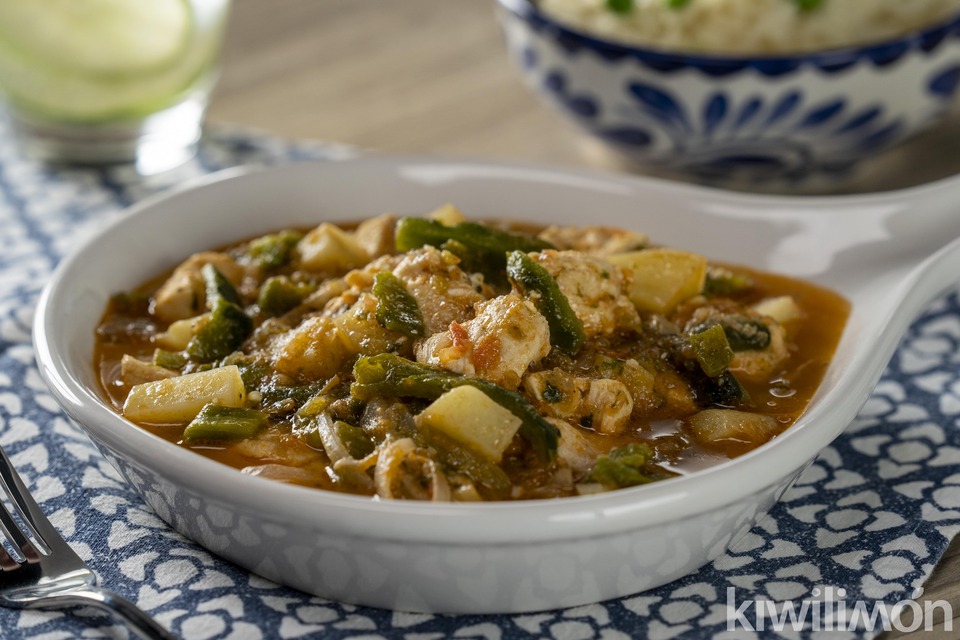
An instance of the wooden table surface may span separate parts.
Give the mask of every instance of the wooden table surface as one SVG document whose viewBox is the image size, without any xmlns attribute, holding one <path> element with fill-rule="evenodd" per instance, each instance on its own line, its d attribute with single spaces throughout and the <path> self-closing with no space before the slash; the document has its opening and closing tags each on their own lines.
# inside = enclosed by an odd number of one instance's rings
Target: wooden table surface
<svg viewBox="0 0 960 640">
<path fill-rule="evenodd" d="M 542 106 L 520 79 L 506 53 L 495 17 L 493 0 L 235 0 L 224 56 L 222 76 L 213 97 L 209 115 L 210 122 L 238 124 L 285 136 L 348 143 L 374 152 L 448 155 L 541 162 L 558 166 L 589 167 L 628 172 L 632 169 L 581 134 L 560 115 Z M 871 162 L 857 179 L 843 186 L 844 191 L 860 191 L 907 186 L 960 173 L 960 108 L 947 124 Z M 960 546 L 954 544 L 927 585 L 924 599 L 948 599 L 960 618 L 960 565 Z M 923 636 L 955 638 L 954 632 Z"/>
</svg>

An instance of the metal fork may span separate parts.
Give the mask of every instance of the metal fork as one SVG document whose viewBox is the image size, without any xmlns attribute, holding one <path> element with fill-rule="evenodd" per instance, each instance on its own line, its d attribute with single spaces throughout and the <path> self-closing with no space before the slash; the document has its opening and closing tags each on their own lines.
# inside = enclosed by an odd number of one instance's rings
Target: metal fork
<svg viewBox="0 0 960 640">
<path fill-rule="evenodd" d="M 0 532 L 10 544 L 13 554 L 0 544 L 0 605 L 15 608 L 63 608 L 77 606 L 93 606 L 107 611 L 124 621 L 136 636 L 145 640 L 177 640 L 174 636 L 125 598 L 97 586 L 97 577 L 55 530 L 32 497 L 4 452 L 0 448 L 0 487 L 9 497 L 12 508 L 4 504 L 0 510 Z"/>
</svg>

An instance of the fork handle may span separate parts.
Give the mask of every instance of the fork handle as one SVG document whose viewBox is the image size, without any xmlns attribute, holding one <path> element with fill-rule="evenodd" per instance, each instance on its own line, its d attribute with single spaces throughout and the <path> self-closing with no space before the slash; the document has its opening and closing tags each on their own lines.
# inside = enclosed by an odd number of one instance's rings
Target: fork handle
<svg viewBox="0 0 960 640">
<path fill-rule="evenodd" d="M 50 595 L 42 599 L 44 608 L 80 606 L 94 606 L 107 611 L 124 621 L 128 626 L 131 632 L 143 640 L 178 640 L 178 638 L 162 627 L 146 613 L 124 597 L 105 589 L 95 586 L 85 586 Z"/>
</svg>

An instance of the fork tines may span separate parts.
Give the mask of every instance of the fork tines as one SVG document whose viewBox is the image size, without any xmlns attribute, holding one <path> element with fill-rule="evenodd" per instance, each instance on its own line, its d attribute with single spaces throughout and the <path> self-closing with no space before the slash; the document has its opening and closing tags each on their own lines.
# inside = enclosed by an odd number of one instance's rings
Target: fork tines
<svg viewBox="0 0 960 640">
<path fill-rule="evenodd" d="M 7 571 L 15 570 L 23 565 L 39 562 L 40 554 L 46 555 L 49 551 L 44 542 L 35 521 L 31 516 L 33 511 L 40 513 L 39 508 L 31 497 L 19 475 L 15 470 L 6 454 L 0 448 L 0 487 L 5 495 L 0 510 L 0 531 L 10 548 L 5 545 L 0 546 L 0 569 Z"/>
</svg>

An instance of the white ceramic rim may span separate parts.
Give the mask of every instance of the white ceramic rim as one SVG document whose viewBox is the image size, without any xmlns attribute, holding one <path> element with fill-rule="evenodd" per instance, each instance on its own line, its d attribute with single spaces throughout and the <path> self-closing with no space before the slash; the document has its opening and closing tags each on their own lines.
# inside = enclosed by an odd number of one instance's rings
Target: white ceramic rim
<svg viewBox="0 0 960 640">
<path fill-rule="evenodd" d="M 649 178 L 615 175 L 592 170 L 547 168 L 538 165 L 419 157 L 367 157 L 350 160 L 297 163 L 275 167 L 236 168 L 203 177 L 134 205 L 128 213 L 85 242 L 59 264 L 39 299 L 34 322 L 34 348 L 41 375 L 65 411 L 94 439 L 133 464 L 148 469 L 175 484 L 187 487 L 213 502 L 261 515 L 267 519 L 355 536 L 424 544 L 440 542 L 467 545 L 481 543 L 523 544 L 599 536 L 676 521 L 740 501 L 796 472 L 834 439 L 855 416 L 860 407 L 848 407 L 846 414 L 825 416 L 814 408 L 782 435 L 746 455 L 691 475 L 603 494 L 548 500 L 470 504 L 442 504 L 377 500 L 283 484 L 249 476 L 181 448 L 134 426 L 112 410 L 99 395 L 79 382 L 48 337 L 63 310 L 57 305 L 69 274 L 109 246 L 113 237 L 145 216 L 160 202 L 187 197 L 195 190 L 265 172 L 304 170 L 305 165 L 319 171 L 396 170 L 404 165 L 443 164 L 470 171 L 471 167 L 499 171 L 542 171 L 573 180 L 599 181 L 640 194 L 651 187 L 679 198 L 709 199 L 714 202 L 783 205 L 791 203 L 791 197 L 747 195 Z M 938 182 L 906 190 L 882 194 L 805 198 L 824 207 L 873 204 L 941 188 Z M 830 394 L 858 394 L 867 382 L 848 375 Z"/>
</svg>

